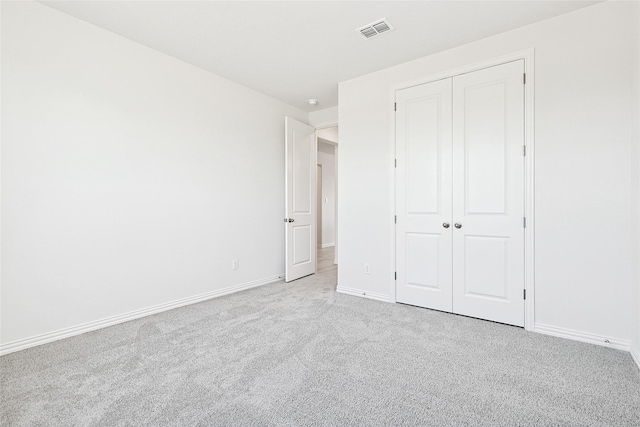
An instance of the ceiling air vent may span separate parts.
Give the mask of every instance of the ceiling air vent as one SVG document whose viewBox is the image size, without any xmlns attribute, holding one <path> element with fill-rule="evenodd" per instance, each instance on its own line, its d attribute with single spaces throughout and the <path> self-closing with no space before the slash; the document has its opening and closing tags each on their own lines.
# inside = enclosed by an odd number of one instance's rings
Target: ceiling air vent
<svg viewBox="0 0 640 427">
<path fill-rule="evenodd" d="M 355 30 L 360 33 L 365 39 L 369 39 L 383 33 L 384 33 L 394 29 L 385 18 L 373 22 Z"/>
</svg>

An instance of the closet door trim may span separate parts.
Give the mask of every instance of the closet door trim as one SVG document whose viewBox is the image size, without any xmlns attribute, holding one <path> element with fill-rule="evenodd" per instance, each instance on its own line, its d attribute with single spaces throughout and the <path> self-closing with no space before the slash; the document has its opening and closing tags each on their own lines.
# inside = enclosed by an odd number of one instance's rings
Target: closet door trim
<svg viewBox="0 0 640 427">
<path fill-rule="evenodd" d="M 396 184 L 395 171 L 396 147 L 395 106 L 396 91 L 476 71 L 482 69 L 518 60 L 523 59 L 526 78 L 524 108 L 525 123 L 524 128 L 524 138 L 526 150 L 524 180 L 525 216 L 526 220 L 525 235 L 525 290 L 526 294 L 525 305 L 525 329 L 533 332 L 535 321 L 534 317 L 535 309 L 535 265 L 534 250 L 535 246 L 534 237 L 535 223 L 534 194 L 534 170 L 535 146 L 534 123 L 534 48 L 524 50 L 457 68 L 448 70 L 407 81 L 391 86 L 389 94 L 390 137 L 389 152 L 389 167 L 391 179 L 389 197 L 390 239 L 390 269 L 389 288 L 392 302 L 396 302 L 396 233 L 394 220 L 396 213 Z"/>
</svg>

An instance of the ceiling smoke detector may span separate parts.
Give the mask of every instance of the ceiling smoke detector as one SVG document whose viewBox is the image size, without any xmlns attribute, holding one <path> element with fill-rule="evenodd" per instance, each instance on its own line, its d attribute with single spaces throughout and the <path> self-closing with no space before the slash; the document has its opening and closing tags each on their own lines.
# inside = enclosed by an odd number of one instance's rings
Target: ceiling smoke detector
<svg viewBox="0 0 640 427">
<path fill-rule="evenodd" d="M 392 30 L 394 29 L 391 25 L 385 18 L 380 19 L 355 30 L 358 32 L 366 39 L 368 39 Z"/>
<path fill-rule="evenodd" d="M 308 103 L 312 106 L 316 106 L 318 104 L 318 100 L 316 99 L 312 98 L 308 100 Z"/>
</svg>

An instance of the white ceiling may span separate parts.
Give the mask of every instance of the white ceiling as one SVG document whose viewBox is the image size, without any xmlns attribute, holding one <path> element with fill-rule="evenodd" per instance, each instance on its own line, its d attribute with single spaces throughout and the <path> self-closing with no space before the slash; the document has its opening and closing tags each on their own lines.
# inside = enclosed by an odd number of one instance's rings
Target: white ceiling
<svg viewBox="0 0 640 427">
<path fill-rule="evenodd" d="M 441 51 L 591 5 L 592 1 L 263 1 L 42 1 L 47 5 L 125 37 L 305 110 L 312 111 L 337 105 L 338 82 Z M 395 27 L 394 31 L 366 40 L 354 30 L 384 16 Z M 313 108 L 305 101 L 309 98 L 318 98 L 319 104 Z"/>
</svg>

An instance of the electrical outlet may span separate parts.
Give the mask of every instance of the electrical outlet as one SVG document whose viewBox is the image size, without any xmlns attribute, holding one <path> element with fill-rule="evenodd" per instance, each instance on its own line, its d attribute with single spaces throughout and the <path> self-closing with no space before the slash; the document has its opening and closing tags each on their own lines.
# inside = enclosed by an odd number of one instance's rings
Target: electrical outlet
<svg viewBox="0 0 640 427">
<path fill-rule="evenodd" d="M 370 264 L 368 263 L 364 263 L 364 273 L 366 274 L 370 274 Z"/>
<path fill-rule="evenodd" d="M 238 270 L 239 266 L 239 263 L 237 259 L 233 259 L 232 262 L 232 270 Z"/>
</svg>

